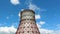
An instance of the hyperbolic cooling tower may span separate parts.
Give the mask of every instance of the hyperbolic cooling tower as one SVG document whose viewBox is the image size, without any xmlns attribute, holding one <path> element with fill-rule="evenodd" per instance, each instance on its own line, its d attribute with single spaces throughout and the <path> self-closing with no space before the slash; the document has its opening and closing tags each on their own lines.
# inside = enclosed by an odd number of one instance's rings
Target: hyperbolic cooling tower
<svg viewBox="0 0 60 34">
<path fill-rule="evenodd" d="M 18 28 L 16 32 L 16 34 L 40 34 L 39 29 L 38 30 L 37 25 L 35 19 L 35 12 L 31 10 L 23 10 L 20 14 L 20 23 Z"/>
</svg>

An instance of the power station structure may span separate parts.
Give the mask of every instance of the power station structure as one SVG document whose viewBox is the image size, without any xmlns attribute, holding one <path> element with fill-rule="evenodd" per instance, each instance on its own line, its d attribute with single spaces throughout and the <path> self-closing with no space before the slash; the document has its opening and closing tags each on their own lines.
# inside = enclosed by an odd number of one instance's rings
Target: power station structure
<svg viewBox="0 0 60 34">
<path fill-rule="evenodd" d="M 35 16 L 35 12 L 32 10 L 23 10 L 22 12 L 21 10 L 20 17 L 20 23 L 17 30 L 15 34 L 40 34 L 39 30 L 36 23 Z"/>
</svg>

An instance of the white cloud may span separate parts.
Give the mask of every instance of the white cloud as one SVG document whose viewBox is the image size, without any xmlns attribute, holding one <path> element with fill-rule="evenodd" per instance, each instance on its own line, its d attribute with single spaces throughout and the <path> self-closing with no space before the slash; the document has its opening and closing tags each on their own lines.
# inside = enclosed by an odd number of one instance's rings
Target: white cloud
<svg viewBox="0 0 60 34">
<path fill-rule="evenodd" d="M 46 23 L 44 21 L 40 21 L 40 25 L 42 25 Z"/>
<path fill-rule="evenodd" d="M 36 10 L 40 11 L 40 8 L 37 6 L 31 3 L 28 5 L 29 9 L 36 11 L 38 11 Z"/>
<path fill-rule="evenodd" d="M 19 10 L 18 16 L 20 17 L 20 12 Z M 24 9 L 21 9 L 22 12 Z"/>
<path fill-rule="evenodd" d="M 18 14 L 19 18 L 20 16 L 20 11 Z"/>
<path fill-rule="evenodd" d="M 35 19 L 40 19 L 41 17 L 39 14 L 37 15 L 35 15 Z"/>
<path fill-rule="evenodd" d="M 55 31 L 55 34 L 60 34 L 60 30 L 56 30 L 58 31 Z"/>
<path fill-rule="evenodd" d="M 32 1 L 34 0 L 26 0 L 27 2 L 26 3 L 28 7 L 28 9 L 30 9 L 34 11 L 38 11 L 36 12 L 39 13 L 39 11 L 48 11 L 46 9 L 42 8 L 41 9 L 38 5 L 34 4 L 33 3 Z"/>
<path fill-rule="evenodd" d="M 42 27 L 38 22 L 37 24 L 38 28 L 41 34 L 60 34 L 60 30 L 50 30 L 42 28 L 40 27 Z"/>
<path fill-rule="evenodd" d="M 0 27 L 0 34 L 15 34 L 16 30 L 17 29 L 13 27 L 15 26 L 10 26 L 12 27 Z"/>
<path fill-rule="evenodd" d="M 60 34 L 60 30 L 50 30 L 41 28 L 40 31 L 41 34 Z"/>
<path fill-rule="evenodd" d="M 41 21 L 37 23 L 36 23 L 39 29 L 40 28 L 41 28 L 43 24 L 44 26 L 45 22 L 46 21 Z"/>
<path fill-rule="evenodd" d="M 13 27 L 15 26 L 10 26 L 12 27 L 0 27 L 0 34 L 15 34 L 17 29 L 15 28 Z M 42 25 L 37 25 L 41 34 L 60 34 L 60 30 L 50 30 L 42 28 L 39 27 Z"/>
<path fill-rule="evenodd" d="M 10 0 L 11 3 L 15 5 L 20 4 L 19 0 Z"/>
<path fill-rule="evenodd" d="M 41 28 L 41 25 L 37 23 L 36 23 L 38 28 Z"/>
<path fill-rule="evenodd" d="M 40 29 L 41 34 L 52 34 L 54 31 L 53 30 L 43 29 L 44 28 Z"/>
<path fill-rule="evenodd" d="M 24 9 L 21 9 L 22 12 Z"/>
</svg>

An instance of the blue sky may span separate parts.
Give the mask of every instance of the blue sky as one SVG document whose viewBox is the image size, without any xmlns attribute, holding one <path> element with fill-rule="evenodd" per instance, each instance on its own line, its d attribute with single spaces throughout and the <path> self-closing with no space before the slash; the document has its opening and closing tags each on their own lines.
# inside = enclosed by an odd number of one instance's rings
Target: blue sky
<svg viewBox="0 0 60 34">
<path fill-rule="evenodd" d="M 19 12 L 21 12 L 22 9 L 32 9 L 33 11 L 35 11 L 36 14 L 36 22 L 38 24 L 39 28 L 48 29 L 48 30 L 60 30 L 60 0 L 0 0 L 0 27 L 11 27 L 13 25 L 15 28 L 17 28 L 19 24 L 19 21 L 20 21 Z M 39 25 L 41 25 L 39 26 Z M 40 27 L 41 26 L 41 27 Z"/>
</svg>

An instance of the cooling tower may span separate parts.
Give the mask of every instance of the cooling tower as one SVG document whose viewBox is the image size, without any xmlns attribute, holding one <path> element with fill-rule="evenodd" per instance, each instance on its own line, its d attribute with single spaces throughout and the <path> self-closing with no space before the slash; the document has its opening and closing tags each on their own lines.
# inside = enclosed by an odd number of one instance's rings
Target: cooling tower
<svg viewBox="0 0 60 34">
<path fill-rule="evenodd" d="M 35 16 L 35 12 L 32 10 L 23 10 L 22 12 L 21 10 L 20 17 L 20 23 L 16 32 L 16 34 L 40 34 L 39 30 L 36 23 Z"/>
</svg>

